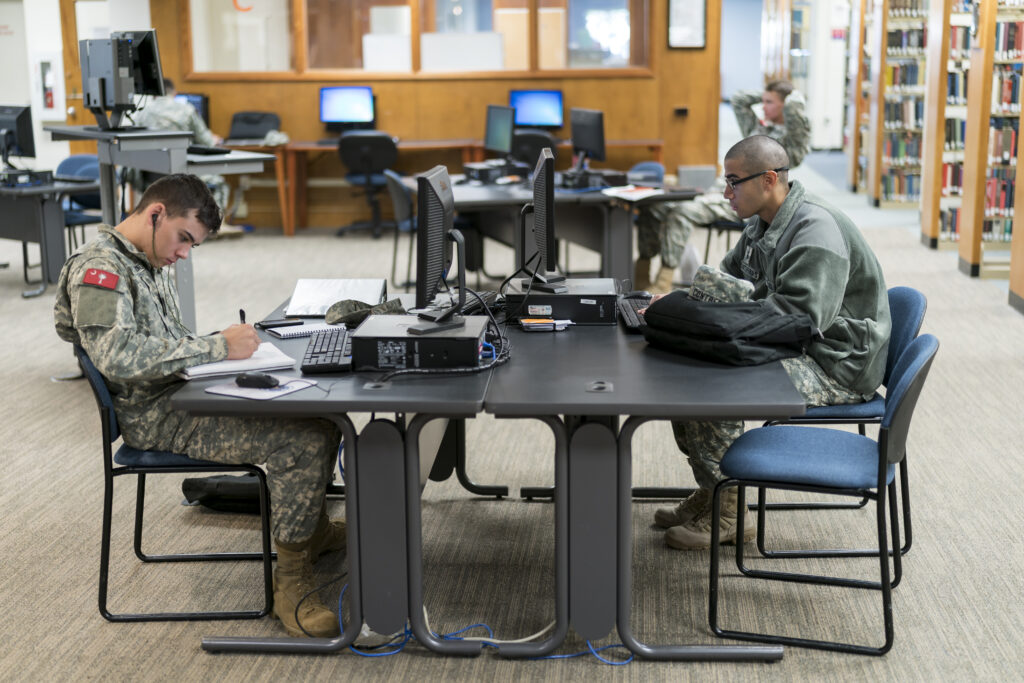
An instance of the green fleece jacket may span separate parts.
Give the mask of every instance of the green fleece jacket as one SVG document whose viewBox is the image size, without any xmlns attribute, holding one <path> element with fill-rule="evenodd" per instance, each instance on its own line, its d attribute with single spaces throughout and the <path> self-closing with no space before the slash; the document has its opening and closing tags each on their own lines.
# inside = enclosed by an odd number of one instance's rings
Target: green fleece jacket
<svg viewBox="0 0 1024 683">
<path fill-rule="evenodd" d="M 807 352 L 832 378 L 847 388 L 867 395 L 878 388 L 883 379 L 891 324 L 886 285 L 880 264 L 859 231 L 845 214 L 817 198 L 807 195 L 799 181 L 792 181 L 786 198 L 770 225 L 757 216 L 750 219 L 738 243 L 722 260 L 721 270 L 754 283 L 752 299 L 767 300 L 782 313 L 807 313 L 824 336 L 809 345 Z"/>
</svg>

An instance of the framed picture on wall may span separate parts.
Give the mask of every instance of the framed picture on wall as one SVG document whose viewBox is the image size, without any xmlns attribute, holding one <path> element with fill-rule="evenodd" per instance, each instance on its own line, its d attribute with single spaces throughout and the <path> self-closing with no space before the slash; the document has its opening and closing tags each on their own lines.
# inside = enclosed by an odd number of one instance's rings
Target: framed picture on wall
<svg viewBox="0 0 1024 683">
<path fill-rule="evenodd" d="M 668 48 L 704 48 L 706 44 L 706 0 L 669 0 L 668 9 Z"/>
</svg>

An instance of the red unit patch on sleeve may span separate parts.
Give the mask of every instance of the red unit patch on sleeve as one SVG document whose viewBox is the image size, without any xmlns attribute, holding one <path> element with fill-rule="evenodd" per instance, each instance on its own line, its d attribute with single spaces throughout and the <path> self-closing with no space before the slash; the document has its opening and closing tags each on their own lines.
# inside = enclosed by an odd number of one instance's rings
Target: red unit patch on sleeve
<svg viewBox="0 0 1024 683">
<path fill-rule="evenodd" d="M 96 269 L 88 269 L 84 274 L 83 283 L 97 286 L 113 290 L 115 289 L 119 280 L 119 276 L 115 274 L 102 270 Z"/>
</svg>

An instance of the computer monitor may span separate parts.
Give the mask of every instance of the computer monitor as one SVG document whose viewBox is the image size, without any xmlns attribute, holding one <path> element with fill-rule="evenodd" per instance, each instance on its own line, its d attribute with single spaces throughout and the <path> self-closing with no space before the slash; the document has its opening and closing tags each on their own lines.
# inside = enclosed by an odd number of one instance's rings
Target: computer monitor
<svg viewBox="0 0 1024 683">
<path fill-rule="evenodd" d="M 31 116 L 31 110 L 29 106 L 0 106 L 0 152 L 2 156 L 3 169 L 7 170 L 12 168 L 9 163 L 9 157 L 13 156 L 22 157 L 35 157 L 34 138 Z"/>
<path fill-rule="evenodd" d="M 584 169 L 586 159 L 605 160 L 605 145 L 603 121 L 603 112 L 596 110 L 573 108 L 570 111 L 570 119 L 573 150 L 577 157 L 575 170 L 580 171 Z"/>
<path fill-rule="evenodd" d="M 444 285 L 446 275 L 452 263 L 450 241 L 455 241 L 457 248 L 459 303 L 446 309 L 422 311 L 417 315 L 426 322 L 409 327 L 410 333 L 423 334 L 464 326 L 464 320 L 459 313 L 465 305 L 465 253 L 463 235 L 453 228 L 454 214 L 454 198 L 450 179 L 445 165 L 438 165 L 418 177 L 417 216 L 417 262 L 416 307 L 422 309 L 430 306 Z"/>
<path fill-rule="evenodd" d="M 84 40 L 79 42 L 84 102 L 96 118 L 99 128 L 103 130 L 118 129 L 126 113 L 136 110 L 135 95 L 165 95 L 157 41 L 154 30 L 113 32 L 109 39 Z"/>
<path fill-rule="evenodd" d="M 333 86 L 320 88 L 320 121 L 326 124 L 326 129 L 330 132 L 340 133 L 348 130 L 375 129 L 375 104 L 371 86 Z"/>
<path fill-rule="evenodd" d="M 521 215 L 522 245 L 528 243 L 525 225 L 525 216 L 532 211 L 534 237 L 537 253 L 537 264 L 533 273 L 529 273 L 525 247 L 522 252 L 520 267 L 533 277 L 523 282 L 523 286 L 545 292 L 562 293 L 567 291 L 567 287 L 558 283 L 564 282 L 565 277 L 557 273 L 557 244 L 555 236 L 555 216 L 554 187 L 555 183 L 554 156 L 550 148 L 543 148 L 540 153 L 533 175 L 533 198 L 532 205 L 527 205 Z"/>
<path fill-rule="evenodd" d="M 175 100 L 190 104 L 197 112 L 207 126 L 209 126 L 209 99 L 207 95 L 190 93 L 178 93 L 174 96 Z"/>
<path fill-rule="evenodd" d="M 509 95 L 509 105 L 515 109 L 515 125 L 521 127 L 548 128 L 554 129 L 561 128 L 564 122 L 563 107 L 563 96 L 561 90 L 510 90 Z"/>
<path fill-rule="evenodd" d="M 485 150 L 499 154 L 506 157 L 511 153 L 514 127 L 515 108 L 498 105 L 488 105 L 487 110 L 484 143 Z"/>
</svg>

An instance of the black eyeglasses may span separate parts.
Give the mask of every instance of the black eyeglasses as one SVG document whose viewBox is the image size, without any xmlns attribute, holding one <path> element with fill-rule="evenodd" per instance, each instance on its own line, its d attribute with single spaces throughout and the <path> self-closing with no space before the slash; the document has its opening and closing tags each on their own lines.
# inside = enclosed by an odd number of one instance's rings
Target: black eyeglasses
<svg viewBox="0 0 1024 683">
<path fill-rule="evenodd" d="M 724 178 L 730 189 L 735 190 L 736 186 L 763 175 L 769 172 L 773 172 L 778 173 L 789 170 L 787 166 L 774 169 L 767 170 L 742 178 L 732 180 L 728 177 Z"/>
</svg>

